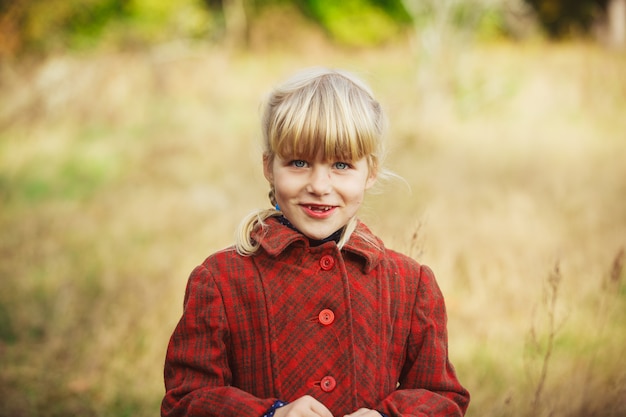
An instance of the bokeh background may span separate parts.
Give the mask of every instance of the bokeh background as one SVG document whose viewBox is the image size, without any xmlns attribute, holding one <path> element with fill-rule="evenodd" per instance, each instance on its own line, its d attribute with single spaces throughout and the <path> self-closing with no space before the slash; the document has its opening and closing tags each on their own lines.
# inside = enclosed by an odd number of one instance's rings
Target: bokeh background
<svg viewBox="0 0 626 417">
<path fill-rule="evenodd" d="M 163 393 L 162 367 L 167 341 L 181 313 L 185 284 L 191 270 L 212 252 L 231 244 L 237 223 L 251 210 L 269 205 L 261 167 L 259 109 L 263 95 L 274 85 L 301 67 L 322 65 L 347 69 L 361 76 L 372 86 L 390 121 L 388 167 L 404 179 L 383 184 L 368 198 L 360 216 L 391 246 L 433 267 L 448 303 L 451 360 L 473 397 L 468 416 L 626 417 L 626 65 L 625 40 L 626 2 L 622 0 L 291 0 L 0 0 L 0 417 L 156 416 Z"/>
</svg>

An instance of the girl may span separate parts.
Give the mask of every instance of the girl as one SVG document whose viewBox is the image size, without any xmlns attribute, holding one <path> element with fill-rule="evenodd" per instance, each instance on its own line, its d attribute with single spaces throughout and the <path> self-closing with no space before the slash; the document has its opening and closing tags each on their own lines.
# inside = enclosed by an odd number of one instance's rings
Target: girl
<svg viewBox="0 0 626 417">
<path fill-rule="evenodd" d="M 272 209 L 255 212 L 242 222 L 235 246 L 213 254 L 192 272 L 185 295 L 183 315 L 171 338 L 165 360 L 165 394 L 161 410 L 162 416 L 259 417 L 301 417 L 463 416 L 469 403 L 469 394 L 459 382 L 448 359 L 445 303 L 431 269 L 387 248 L 356 216 L 366 191 L 382 176 L 389 175 L 382 167 L 384 118 L 379 104 L 361 81 L 346 72 L 313 68 L 297 75 L 271 93 L 265 106 L 262 123 L 264 139 L 263 169 L 270 186 Z"/>
</svg>

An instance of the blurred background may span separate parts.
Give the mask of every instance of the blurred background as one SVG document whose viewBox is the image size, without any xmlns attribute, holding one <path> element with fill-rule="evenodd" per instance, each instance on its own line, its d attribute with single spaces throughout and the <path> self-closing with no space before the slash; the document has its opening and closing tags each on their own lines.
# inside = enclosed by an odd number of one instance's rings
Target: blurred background
<svg viewBox="0 0 626 417">
<path fill-rule="evenodd" d="M 163 362 L 168 339 L 181 313 L 185 284 L 191 270 L 209 254 L 232 243 L 235 227 L 247 212 L 270 205 L 261 168 L 259 110 L 263 95 L 274 85 L 301 67 L 317 65 L 343 68 L 357 73 L 371 85 L 390 118 L 388 167 L 404 179 L 383 184 L 367 198 L 361 216 L 387 244 L 432 267 L 447 300 L 451 359 L 473 398 L 467 416 L 495 417 L 556 416 L 626 416 L 626 54 L 626 0 L 0 0 L 0 417 L 156 416 L 163 393 Z"/>
</svg>

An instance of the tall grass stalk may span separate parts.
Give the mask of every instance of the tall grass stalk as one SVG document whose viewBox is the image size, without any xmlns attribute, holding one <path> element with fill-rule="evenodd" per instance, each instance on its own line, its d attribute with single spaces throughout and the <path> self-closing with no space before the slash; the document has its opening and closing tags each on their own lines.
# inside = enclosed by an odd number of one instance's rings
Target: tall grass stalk
<svg viewBox="0 0 626 417">
<path fill-rule="evenodd" d="M 536 382 L 536 386 L 532 400 L 529 416 L 535 416 L 539 415 L 542 408 L 542 402 L 548 373 L 549 363 L 554 352 L 555 338 L 562 323 L 557 323 L 556 312 L 559 289 L 562 279 L 558 261 L 546 280 L 546 287 L 544 296 L 547 318 L 547 339 L 545 343 L 545 347 L 541 348 L 541 342 L 538 340 L 536 331 L 534 327 L 530 330 L 530 341 L 535 349 L 539 351 L 543 350 L 541 361 L 541 369 L 538 378 Z"/>
</svg>

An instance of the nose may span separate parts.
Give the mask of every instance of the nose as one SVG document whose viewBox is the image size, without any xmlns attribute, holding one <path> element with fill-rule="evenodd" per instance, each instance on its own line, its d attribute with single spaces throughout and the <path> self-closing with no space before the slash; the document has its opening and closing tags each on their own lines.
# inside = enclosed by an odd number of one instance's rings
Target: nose
<svg viewBox="0 0 626 417">
<path fill-rule="evenodd" d="M 311 171 L 308 181 L 307 188 L 307 192 L 316 195 L 323 195 L 329 193 L 331 189 L 331 170 L 324 166 L 315 165 Z"/>
</svg>

